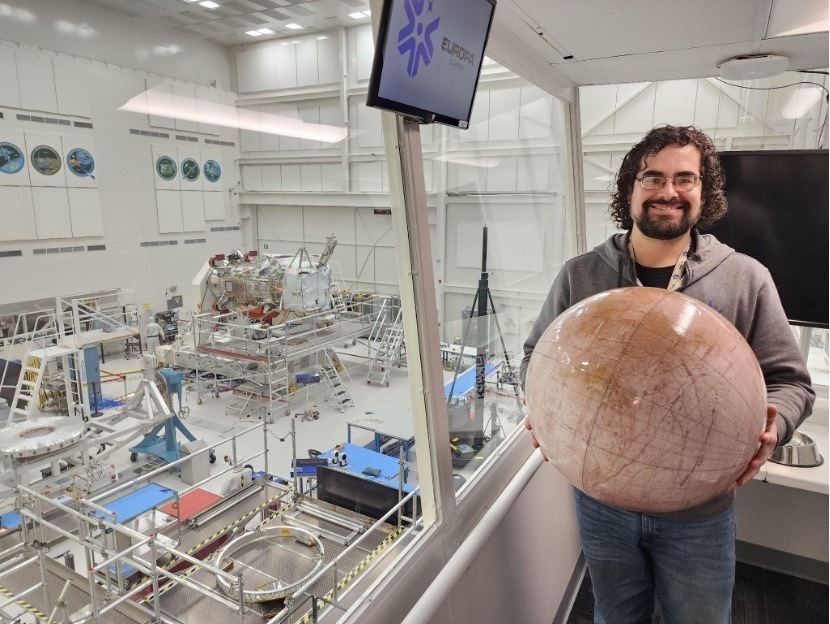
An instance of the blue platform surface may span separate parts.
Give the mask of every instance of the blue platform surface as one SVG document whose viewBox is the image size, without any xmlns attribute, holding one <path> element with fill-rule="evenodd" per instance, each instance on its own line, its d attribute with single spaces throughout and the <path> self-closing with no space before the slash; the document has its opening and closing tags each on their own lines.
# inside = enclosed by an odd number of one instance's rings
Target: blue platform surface
<svg viewBox="0 0 830 624">
<path fill-rule="evenodd" d="M 126 522 L 175 497 L 176 491 L 155 483 L 150 483 L 145 486 L 106 503 L 101 506 L 108 510 L 116 513 L 116 520 L 121 523 Z M 101 512 L 95 511 L 90 515 L 105 519 L 112 519 Z"/>
<path fill-rule="evenodd" d="M 0 515 L 0 533 L 14 529 L 19 526 L 21 521 L 19 513 L 15 511 L 10 511 Z"/>
<path fill-rule="evenodd" d="M 452 379 L 444 385 L 444 394 L 445 398 L 449 399 L 452 388 L 454 397 L 459 397 L 474 389 L 476 376 L 476 367 L 474 366 L 456 376 L 454 390 Z M 485 378 L 488 377 L 500 368 L 502 364 L 485 364 Z"/>
<path fill-rule="evenodd" d="M 363 447 L 346 442 L 342 444 L 343 448 L 339 451 L 341 455 L 345 452 L 347 460 L 347 466 L 340 466 L 330 465 L 330 467 L 351 473 L 371 481 L 381 482 L 397 489 L 399 473 L 398 459 Z M 376 477 L 362 473 L 365 468 L 373 468 L 378 469 L 382 472 Z M 320 455 L 321 457 L 331 458 L 335 449 L 331 449 Z M 414 486 L 404 483 L 403 491 L 407 493 L 413 490 Z"/>
</svg>

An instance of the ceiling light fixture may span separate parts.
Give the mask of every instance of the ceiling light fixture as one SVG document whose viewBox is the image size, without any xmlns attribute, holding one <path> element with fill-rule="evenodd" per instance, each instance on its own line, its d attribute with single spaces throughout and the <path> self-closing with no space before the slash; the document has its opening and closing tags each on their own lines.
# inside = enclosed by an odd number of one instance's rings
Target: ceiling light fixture
<svg viewBox="0 0 830 624">
<path fill-rule="evenodd" d="M 199 5 L 204 7 L 208 9 L 214 9 L 219 7 L 220 5 L 217 3 L 210 0 L 206 0 L 199 2 Z"/>
<path fill-rule="evenodd" d="M 292 30 L 296 30 L 304 28 L 300 25 L 295 23 L 290 23 L 285 25 L 285 27 Z"/>
<path fill-rule="evenodd" d="M 348 14 L 348 16 L 354 19 L 361 19 L 365 17 L 365 15 L 361 12 L 354 12 L 356 13 L 352 13 Z"/>
<path fill-rule="evenodd" d="M 751 55 L 740 55 L 721 62 L 718 66 L 720 77 L 726 80 L 748 80 L 768 78 L 787 71 L 789 59 L 783 56 L 771 54 L 755 54 Z"/>
<path fill-rule="evenodd" d="M 274 31 L 268 28 L 263 28 L 256 31 L 259 33 L 263 35 L 267 35 L 274 34 Z"/>
<path fill-rule="evenodd" d="M 246 34 L 252 37 L 257 37 L 262 36 L 263 33 L 258 32 L 260 31 L 253 30 L 255 31 L 246 31 Z"/>
</svg>

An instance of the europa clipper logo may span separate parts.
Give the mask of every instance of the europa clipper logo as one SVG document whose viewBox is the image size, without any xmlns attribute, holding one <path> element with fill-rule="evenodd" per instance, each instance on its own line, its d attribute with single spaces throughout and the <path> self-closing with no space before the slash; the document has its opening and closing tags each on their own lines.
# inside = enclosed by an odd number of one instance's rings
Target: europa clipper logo
<svg viewBox="0 0 830 624">
<path fill-rule="evenodd" d="M 414 77 L 418 72 L 420 60 L 426 66 L 431 62 L 434 50 L 430 36 L 439 25 L 440 17 L 434 17 L 433 8 L 434 0 L 405 0 L 404 7 L 408 21 L 407 25 L 398 32 L 398 50 L 401 55 L 409 54 L 407 65 L 407 72 L 410 77 Z"/>
</svg>

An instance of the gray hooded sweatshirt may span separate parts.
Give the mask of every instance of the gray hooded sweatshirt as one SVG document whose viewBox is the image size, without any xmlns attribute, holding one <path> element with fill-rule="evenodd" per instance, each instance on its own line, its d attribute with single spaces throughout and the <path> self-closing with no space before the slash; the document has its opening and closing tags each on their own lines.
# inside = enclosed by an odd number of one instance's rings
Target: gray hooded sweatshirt
<svg viewBox="0 0 830 624">
<path fill-rule="evenodd" d="M 758 262 L 720 242 L 713 235 L 702 235 L 692 230 L 692 243 L 680 292 L 707 304 L 733 324 L 750 345 L 761 367 L 767 388 L 768 402 L 779 409 L 776 421 L 780 445 L 785 444 L 802 421 L 810 415 L 815 397 L 808 372 L 786 317 L 775 286 L 768 270 Z M 521 379 L 523 387 L 530 358 L 536 344 L 546 329 L 557 316 L 573 305 L 590 296 L 612 288 L 636 286 L 634 261 L 628 254 L 629 233 L 615 235 L 589 252 L 567 261 L 556 278 L 539 315 L 524 345 L 524 355 L 521 365 Z M 735 499 L 733 491 L 690 509 L 658 515 L 682 519 L 703 518 L 725 509 Z"/>
</svg>

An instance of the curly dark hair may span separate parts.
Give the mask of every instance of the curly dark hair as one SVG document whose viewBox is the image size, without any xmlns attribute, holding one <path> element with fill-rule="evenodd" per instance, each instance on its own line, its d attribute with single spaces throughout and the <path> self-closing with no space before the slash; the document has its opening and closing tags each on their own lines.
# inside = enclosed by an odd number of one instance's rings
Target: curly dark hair
<svg viewBox="0 0 830 624">
<path fill-rule="evenodd" d="M 708 228 L 725 214 L 727 209 L 727 202 L 723 192 L 724 178 L 718 154 L 711 139 L 699 129 L 693 126 L 680 127 L 665 125 L 654 128 L 626 154 L 616 177 L 616 190 L 613 194 L 610 208 L 611 216 L 621 229 L 629 230 L 633 228 L 630 201 L 636 177 L 645 159 L 656 154 L 668 145 L 684 146 L 691 143 L 698 148 L 701 154 L 701 176 L 702 180 L 701 215 L 695 227 L 702 229 Z"/>
</svg>

